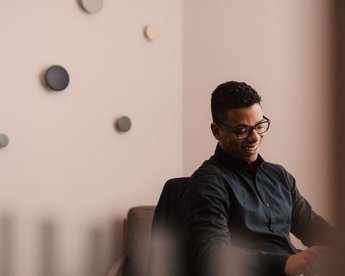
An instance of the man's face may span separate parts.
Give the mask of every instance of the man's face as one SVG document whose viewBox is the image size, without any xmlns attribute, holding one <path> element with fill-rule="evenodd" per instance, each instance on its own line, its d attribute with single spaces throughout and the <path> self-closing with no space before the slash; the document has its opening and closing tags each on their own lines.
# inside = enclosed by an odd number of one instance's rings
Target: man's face
<svg viewBox="0 0 345 276">
<path fill-rule="evenodd" d="M 257 158 L 263 134 L 259 135 L 254 129 L 248 138 L 240 140 L 238 139 L 236 134 L 230 131 L 224 126 L 212 123 L 211 127 L 214 137 L 218 140 L 220 145 L 223 150 L 232 156 L 247 162 L 254 162 Z M 255 104 L 247 108 L 229 109 L 227 113 L 227 119 L 223 123 L 227 125 L 232 127 L 245 126 L 254 126 L 259 122 L 263 121 L 263 113 L 260 104 Z"/>
</svg>

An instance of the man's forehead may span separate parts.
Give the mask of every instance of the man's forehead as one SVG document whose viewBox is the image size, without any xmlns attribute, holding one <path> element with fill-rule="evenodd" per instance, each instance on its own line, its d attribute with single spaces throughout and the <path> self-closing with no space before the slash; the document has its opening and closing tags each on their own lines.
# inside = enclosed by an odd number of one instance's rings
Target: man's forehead
<svg viewBox="0 0 345 276">
<path fill-rule="evenodd" d="M 253 105 L 249 107 L 241 108 L 230 109 L 227 111 L 226 122 L 230 124 L 239 124 L 252 125 L 257 123 L 263 120 L 263 112 L 261 107 L 258 103 Z"/>
</svg>

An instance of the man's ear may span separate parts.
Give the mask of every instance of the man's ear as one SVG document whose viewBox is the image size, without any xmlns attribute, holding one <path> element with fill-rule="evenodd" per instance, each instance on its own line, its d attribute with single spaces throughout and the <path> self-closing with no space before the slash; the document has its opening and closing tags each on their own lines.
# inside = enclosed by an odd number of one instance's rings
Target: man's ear
<svg viewBox="0 0 345 276">
<path fill-rule="evenodd" d="M 220 129 L 218 125 L 213 122 L 211 125 L 211 129 L 213 134 L 215 138 L 215 139 L 220 140 Z"/>
</svg>

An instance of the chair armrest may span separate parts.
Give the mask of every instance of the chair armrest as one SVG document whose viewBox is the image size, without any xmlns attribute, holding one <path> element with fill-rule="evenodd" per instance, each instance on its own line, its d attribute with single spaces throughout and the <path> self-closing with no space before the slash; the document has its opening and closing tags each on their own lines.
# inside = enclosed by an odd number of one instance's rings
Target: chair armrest
<svg viewBox="0 0 345 276">
<path fill-rule="evenodd" d="M 116 276 L 118 273 L 123 267 L 125 263 L 126 258 L 125 254 L 123 254 L 117 258 L 113 264 L 110 271 L 107 275 L 108 276 Z"/>
</svg>

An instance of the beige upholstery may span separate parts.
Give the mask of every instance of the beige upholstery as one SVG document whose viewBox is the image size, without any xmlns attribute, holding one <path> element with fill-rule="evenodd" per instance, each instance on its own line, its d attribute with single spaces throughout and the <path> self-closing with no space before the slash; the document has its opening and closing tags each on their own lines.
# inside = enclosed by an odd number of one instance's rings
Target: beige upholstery
<svg viewBox="0 0 345 276">
<path fill-rule="evenodd" d="M 148 268 L 151 237 L 151 229 L 155 206 L 138 206 L 130 209 L 128 213 L 124 229 L 124 240 L 125 238 L 124 252 L 114 263 L 108 276 L 145 276 Z"/>
</svg>

